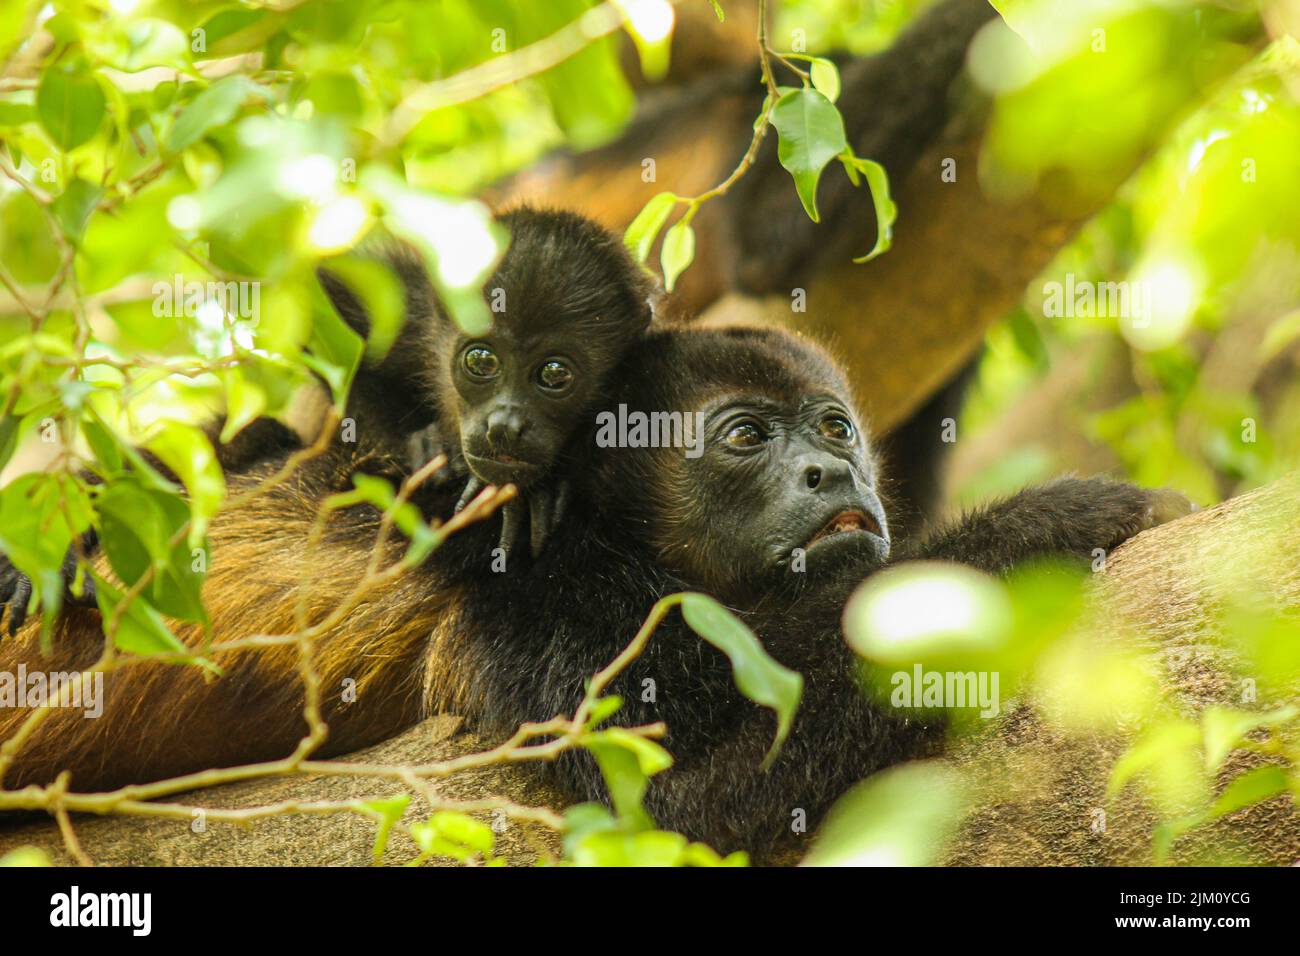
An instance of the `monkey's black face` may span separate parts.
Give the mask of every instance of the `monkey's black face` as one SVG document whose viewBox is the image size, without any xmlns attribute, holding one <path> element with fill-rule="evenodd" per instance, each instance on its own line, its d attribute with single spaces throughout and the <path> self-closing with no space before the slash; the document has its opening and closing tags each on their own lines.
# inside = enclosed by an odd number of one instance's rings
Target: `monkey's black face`
<svg viewBox="0 0 1300 956">
<path fill-rule="evenodd" d="M 451 376 L 458 397 L 461 440 L 467 464 L 480 479 L 498 484 L 510 482 L 526 488 L 551 469 L 558 454 L 576 429 L 607 364 L 579 342 L 552 333 L 533 336 L 520 335 L 506 323 L 487 337 L 459 341 L 450 356 Z"/>
<path fill-rule="evenodd" d="M 705 408 L 705 447 L 698 460 L 681 459 L 682 492 L 701 505 L 687 519 L 686 535 L 677 551 L 685 571 L 722 599 L 746 607 L 773 590 L 799 585 L 804 579 L 848 571 L 866 573 L 888 559 L 890 543 L 885 513 L 875 490 L 875 473 L 866 445 L 848 405 L 829 393 L 796 398 L 732 394 Z"/>
<path fill-rule="evenodd" d="M 462 445 L 467 464 L 480 479 L 498 484 L 510 482 L 526 488 L 549 471 L 595 401 L 607 375 L 629 345 L 640 336 L 650 320 L 649 283 L 622 246 L 621 239 L 589 220 L 571 213 L 519 209 L 498 217 L 511 231 L 511 243 L 495 274 L 485 283 L 484 294 L 495 315 L 491 333 L 473 340 L 458 336 L 441 354 L 448 363 Z"/>
</svg>

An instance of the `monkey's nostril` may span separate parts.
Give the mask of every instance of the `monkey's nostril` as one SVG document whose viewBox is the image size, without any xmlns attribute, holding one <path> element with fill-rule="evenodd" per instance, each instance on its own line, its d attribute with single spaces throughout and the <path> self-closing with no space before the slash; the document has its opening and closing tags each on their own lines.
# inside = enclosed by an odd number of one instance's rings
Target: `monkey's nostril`
<svg viewBox="0 0 1300 956">
<path fill-rule="evenodd" d="M 815 465 L 809 467 L 805 473 L 805 481 L 809 489 L 815 489 L 820 485 L 823 475 L 821 467 Z"/>
</svg>

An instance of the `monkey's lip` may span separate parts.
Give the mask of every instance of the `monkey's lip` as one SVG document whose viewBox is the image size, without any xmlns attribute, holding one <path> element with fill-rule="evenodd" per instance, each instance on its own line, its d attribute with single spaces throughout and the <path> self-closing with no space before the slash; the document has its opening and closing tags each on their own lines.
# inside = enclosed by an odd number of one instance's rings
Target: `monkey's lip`
<svg viewBox="0 0 1300 956">
<path fill-rule="evenodd" d="M 881 538 L 884 537 L 879 521 L 862 510 L 846 510 L 836 515 L 819 531 L 810 539 L 806 547 L 810 548 L 826 538 L 843 534 L 867 532 Z"/>
</svg>

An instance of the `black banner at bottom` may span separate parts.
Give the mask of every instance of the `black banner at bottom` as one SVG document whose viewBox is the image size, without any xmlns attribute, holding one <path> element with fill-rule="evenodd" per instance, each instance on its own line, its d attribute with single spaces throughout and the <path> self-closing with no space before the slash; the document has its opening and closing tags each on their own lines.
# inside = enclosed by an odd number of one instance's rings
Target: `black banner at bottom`
<svg viewBox="0 0 1300 956">
<path fill-rule="evenodd" d="M 1138 937 L 1146 942 L 1264 932 L 1294 932 L 1300 873 L 1295 869 L 865 869 L 637 870 L 525 869 L 32 869 L 0 869 L 0 923 L 7 941 L 84 942 L 92 935 L 129 947 L 150 940 L 208 945 L 219 940 L 328 942 L 464 944 L 466 932 L 491 948 L 506 938 L 554 943 L 561 926 L 570 946 L 596 930 L 639 942 L 660 931 L 685 929 L 699 940 L 775 942 L 774 924 L 811 942 L 830 932 L 869 944 L 881 930 L 892 940 L 914 936 L 918 945 L 952 940 L 988 941 Z"/>
</svg>

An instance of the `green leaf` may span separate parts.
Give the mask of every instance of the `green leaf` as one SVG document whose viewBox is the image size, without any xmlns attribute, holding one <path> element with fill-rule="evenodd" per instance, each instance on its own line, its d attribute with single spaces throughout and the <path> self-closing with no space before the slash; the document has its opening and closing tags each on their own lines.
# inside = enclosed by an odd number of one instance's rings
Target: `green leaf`
<svg viewBox="0 0 1300 956">
<path fill-rule="evenodd" d="M 661 229 L 678 201 L 678 197 L 672 192 L 661 192 L 648 201 L 625 231 L 624 242 L 640 264 L 645 262 Z"/>
<path fill-rule="evenodd" d="M 720 23 L 725 21 L 725 13 L 719 1 L 720 0 L 709 0 Z"/>
<path fill-rule="evenodd" d="M 142 596 L 138 596 L 128 605 L 119 622 L 114 637 L 115 647 L 125 652 L 143 655 L 166 653 L 185 653 L 187 649 L 169 628 L 159 613 L 147 603 Z M 101 613 L 106 635 L 115 609 L 122 600 L 123 594 L 99 574 L 94 575 L 96 600 Z"/>
<path fill-rule="evenodd" d="M 412 838 L 421 851 L 421 859 L 431 856 L 442 856 L 466 862 L 480 854 L 484 862 L 490 862 L 495 848 L 495 836 L 490 826 L 464 813 L 455 811 L 438 811 L 431 816 L 429 820 L 414 824 L 409 829 Z"/>
<path fill-rule="evenodd" d="M 382 262 L 357 256 L 341 256 L 324 261 L 323 267 L 343 282 L 363 306 L 370 328 L 365 344 L 366 358 L 372 362 L 380 362 L 388 352 L 399 333 L 405 320 L 405 296 L 401 282 L 391 269 Z"/>
<path fill-rule="evenodd" d="M 802 864 L 808 866 L 933 866 L 962 817 L 967 801 L 959 775 L 952 768 L 931 760 L 905 764 L 874 775 L 853 788 L 832 809 L 818 833 L 814 847 Z"/>
<path fill-rule="evenodd" d="M 96 418 L 89 417 L 81 419 L 80 428 L 95 460 L 101 467 L 101 473 L 105 476 L 113 476 L 123 469 L 123 459 L 116 440 Z"/>
<path fill-rule="evenodd" d="M 283 16 L 264 10 L 255 10 L 233 7 L 216 12 L 200 26 L 206 47 L 202 57 L 215 58 L 253 51 L 263 46 L 282 24 Z"/>
<path fill-rule="evenodd" d="M 566 858 L 574 858 L 586 840 L 595 835 L 618 830 L 619 823 L 607 807 L 597 803 L 575 804 L 565 809 L 563 814 L 565 823 L 563 839 L 563 847 Z"/>
<path fill-rule="evenodd" d="M 165 138 L 166 149 L 170 152 L 176 152 L 186 148 L 199 140 L 211 130 L 224 125 L 232 120 L 249 97 L 255 94 L 266 98 L 265 89 L 243 75 L 236 74 L 221 79 L 195 97 L 177 119 Z"/>
<path fill-rule="evenodd" d="M 88 529 L 92 517 L 88 498 L 84 489 L 73 477 L 64 474 L 28 473 L 18 477 L 0 490 L 0 549 L 16 568 L 31 579 L 34 599 L 43 611 L 42 641 L 47 639 L 54 620 L 61 609 L 65 585 L 61 568 L 73 538 Z"/>
<path fill-rule="evenodd" d="M 593 741 L 613 744 L 621 747 L 633 754 L 636 758 L 640 772 L 648 777 L 667 769 L 672 765 L 673 759 L 670 753 L 663 747 L 654 741 L 619 727 L 613 727 L 592 735 L 587 742 Z"/>
<path fill-rule="evenodd" d="M 594 754 L 600 769 L 621 827 L 627 831 L 645 830 L 653 827 L 653 822 L 641 804 L 648 785 L 648 778 L 643 770 L 640 755 L 629 750 L 622 741 L 608 737 L 606 732 L 600 732 L 584 741 L 584 746 Z"/>
<path fill-rule="evenodd" d="M 201 547 L 210 519 L 216 514 L 225 495 L 225 483 L 224 476 L 210 441 L 199 427 L 164 420 L 146 447 L 164 463 L 184 484 L 189 494 L 191 519 L 188 542 L 190 548 Z"/>
<path fill-rule="evenodd" d="M 586 867 L 669 867 L 682 865 L 688 847 L 686 837 L 680 834 L 656 830 L 632 833 L 622 832 L 596 833 L 589 835 L 575 845 L 572 857 L 575 865 Z"/>
<path fill-rule="evenodd" d="M 9 128 L 16 128 L 38 120 L 32 94 L 28 90 L 0 98 L 0 127 Z"/>
<path fill-rule="evenodd" d="M 424 256 L 441 299 L 456 323 L 469 336 L 483 335 L 491 328 L 491 317 L 481 289 L 508 244 L 505 229 L 493 219 L 486 206 L 474 200 L 451 200 L 411 188 L 390 170 L 374 165 L 363 170 L 362 185 L 373 192 L 386 208 L 385 222 L 394 233 L 410 241 Z"/>
<path fill-rule="evenodd" d="M 778 156 L 780 163 L 792 175 L 800 198 L 807 213 L 814 222 L 820 221 L 816 206 L 816 190 L 821 173 L 827 164 L 848 147 L 842 117 L 831 101 L 818 90 L 804 88 L 784 93 L 771 111 L 771 122 L 779 134 Z"/>
<path fill-rule="evenodd" d="M 225 370 L 220 375 L 225 390 L 226 408 L 225 417 L 219 439 L 222 444 L 227 443 L 244 428 L 267 410 L 268 398 L 265 389 L 246 375 L 243 367 L 236 366 Z"/>
<path fill-rule="evenodd" d="M 65 189 L 53 202 L 52 209 L 63 232 L 72 243 L 80 243 L 87 222 L 99 201 L 103 191 L 100 187 L 81 178 L 74 178 Z"/>
<path fill-rule="evenodd" d="M 312 326 L 308 344 L 309 354 L 303 358 L 329 385 L 336 404 L 342 407 L 346 401 L 348 390 L 358 368 L 364 351 L 364 343 L 360 336 L 340 317 L 321 289 L 315 289 L 312 295 Z"/>
<path fill-rule="evenodd" d="M 96 51 L 107 64 L 126 72 L 135 72 L 154 67 L 165 67 L 182 70 L 192 69 L 188 37 L 178 26 L 165 20 L 153 18 L 138 18 L 126 22 L 113 31 L 105 44 L 96 46 Z"/>
<path fill-rule="evenodd" d="M 386 799 L 361 801 L 355 806 L 359 812 L 377 819 L 377 830 L 373 851 L 373 860 L 375 864 L 381 863 L 392 830 L 404 814 L 410 799 L 408 795 L 400 794 Z"/>
<path fill-rule="evenodd" d="M 695 235 L 692 227 L 685 216 L 666 232 L 661 253 L 661 262 L 666 292 L 672 292 L 678 277 L 693 261 L 695 253 Z"/>
<path fill-rule="evenodd" d="M 875 245 L 869 252 L 853 260 L 857 263 L 864 263 L 887 251 L 892 246 L 892 228 L 897 218 L 897 208 L 891 197 L 888 176 L 883 166 L 873 161 L 853 157 L 853 165 L 865 175 L 871 193 L 877 221 L 877 237 Z"/>
<path fill-rule="evenodd" d="M 832 103 L 836 102 L 841 91 L 841 81 L 838 68 L 832 61 L 822 58 L 811 58 L 810 77 L 813 87 L 820 92 Z"/>
<path fill-rule="evenodd" d="M 357 492 L 357 498 L 373 505 L 383 511 L 393 513 L 393 525 L 412 541 L 407 556 L 411 561 L 420 562 L 438 545 L 439 537 L 427 524 L 417 506 L 408 501 L 395 508 L 396 496 L 392 487 L 386 480 L 365 474 L 353 475 L 353 482 Z"/>
<path fill-rule="evenodd" d="M 588 730 L 594 729 L 615 713 L 621 708 L 623 700 L 620 696 L 611 695 L 597 700 L 593 706 L 586 726 Z"/>
<path fill-rule="evenodd" d="M 135 478 L 110 483 L 97 501 L 100 518 L 100 540 L 114 571 L 127 586 L 133 586 L 150 567 L 154 568 L 154 577 L 144 593 L 151 605 L 164 614 L 178 619 L 200 622 L 208 620 L 200 597 L 204 573 L 194 570 L 191 550 L 183 539 L 173 546 L 168 543 L 189 517 L 189 510 L 182 498 L 142 486 Z"/>
<path fill-rule="evenodd" d="M 1112 770 L 1107 789 L 1108 799 L 1117 796 L 1129 781 L 1139 774 L 1177 757 L 1179 753 L 1195 747 L 1200 741 L 1200 732 L 1195 725 L 1183 720 L 1171 720 L 1154 727 L 1130 747 L 1128 751 L 1117 760 Z"/>
<path fill-rule="evenodd" d="M 20 421 L 20 417 L 12 414 L 0 415 L 0 470 L 2 470 L 11 457 L 16 447 Z"/>
<path fill-rule="evenodd" d="M 1290 788 L 1287 768 L 1277 765 L 1267 765 L 1252 769 L 1234 778 L 1223 791 L 1211 809 L 1209 818 L 1214 819 L 1267 800 L 1286 792 Z"/>
<path fill-rule="evenodd" d="M 697 634 L 727 655 L 731 662 L 736 686 L 749 700 L 775 710 L 778 725 L 776 735 L 764 761 L 765 768 L 772 763 L 789 733 L 802 692 L 803 680 L 801 675 L 783 666 L 770 657 L 749 628 L 719 602 L 704 594 L 688 593 L 682 596 L 681 607 L 684 619 Z"/>
<path fill-rule="evenodd" d="M 1292 720 L 1300 713 L 1300 708 L 1289 706 L 1265 713 L 1234 710 L 1218 706 L 1209 706 L 1202 714 L 1202 726 L 1206 766 L 1211 773 L 1218 769 L 1231 751 L 1236 748 L 1248 733 L 1259 728 L 1272 726 Z"/>
<path fill-rule="evenodd" d="M 72 71 L 63 67 L 51 66 L 45 70 L 37 90 L 36 105 L 41 124 L 58 145 L 66 151 L 85 143 L 95 135 L 105 114 L 105 97 L 96 79 L 90 74 Z"/>
<path fill-rule="evenodd" d="M 22 846 L 10 851 L 0 858 L 0 867 L 49 867 L 53 865 L 44 850 L 33 846 Z"/>
</svg>

